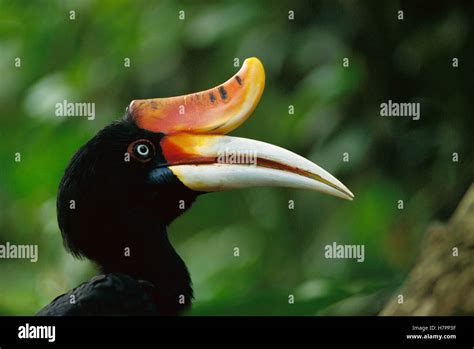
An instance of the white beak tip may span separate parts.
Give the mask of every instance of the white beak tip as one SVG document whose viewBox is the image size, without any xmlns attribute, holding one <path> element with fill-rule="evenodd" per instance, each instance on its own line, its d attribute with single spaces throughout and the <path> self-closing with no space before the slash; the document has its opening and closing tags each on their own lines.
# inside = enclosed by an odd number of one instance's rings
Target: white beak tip
<svg viewBox="0 0 474 349">
<path fill-rule="evenodd" d="M 347 200 L 352 201 L 354 200 L 355 196 L 346 186 L 345 190 L 346 189 Z"/>
</svg>

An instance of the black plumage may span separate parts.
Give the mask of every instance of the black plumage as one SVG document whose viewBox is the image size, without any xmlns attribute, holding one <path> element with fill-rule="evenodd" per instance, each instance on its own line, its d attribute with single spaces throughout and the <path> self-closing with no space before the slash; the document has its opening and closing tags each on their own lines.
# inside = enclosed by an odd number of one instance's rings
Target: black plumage
<svg viewBox="0 0 474 349">
<path fill-rule="evenodd" d="M 127 275 L 118 273 L 113 273 L 97 276 L 75 288 L 67 293 L 59 296 L 37 314 L 39 316 L 53 316 L 58 315 L 71 316 L 94 315 L 103 315 L 105 314 L 113 316 L 132 315 L 160 315 L 154 296 L 156 289 L 152 283 L 142 280 L 137 280 Z"/>
<path fill-rule="evenodd" d="M 164 135 L 143 130 L 126 120 L 107 126 L 77 151 L 69 163 L 59 187 L 57 202 L 58 222 L 66 248 L 77 257 L 86 258 L 96 263 L 101 272 L 105 274 L 101 279 L 93 279 L 54 301 L 39 312 L 38 315 L 107 315 L 119 313 L 123 315 L 148 314 L 177 315 L 190 305 L 193 295 L 189 273 L 184 263 L 175 251 L 168 239 L 166 227 L 172 220 L 183 212 L 180 200 L 184 200 L 188 209 L 199 193 L 189 189 L 180 182 L 166 166 L 166 160 L 161 152 L 160 141 Z M 130 154 L 130 144 L 141 139 L 151 143 L 154 154 L 147 163 L 126 157 Z M 111 305 L 129 301 L 133 294 L 137 308 L 121 305 L 112 310 Z M 71 304 L 67 298 L 72 291 L 75 295 L 76 304 Z M 144 288 L 140 280 L 144 280 L 154 286 Z"/>
</svg>

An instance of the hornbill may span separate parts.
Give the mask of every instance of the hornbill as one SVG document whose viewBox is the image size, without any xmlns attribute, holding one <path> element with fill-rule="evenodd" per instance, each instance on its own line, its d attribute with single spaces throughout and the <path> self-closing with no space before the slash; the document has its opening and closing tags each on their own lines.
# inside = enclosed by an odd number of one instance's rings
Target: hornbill
<svg viewBox="0 0 474 349">
<path fill-rule="evenodd" d="M 75 153 L 66 169 L 58 190 L 57 205 L 58 223 L 66 249 L 77 257 L 87 258 L 95 263 L 102 273 L 67 293 L 58 297 L 40 311 L 37 315 L 177 315 L 190 306 L 193 295 L 190 276 L 184 263 L 170 243 L 166 227 L 188 208 L 199 195 L 209 192 L 257 186 L 279 186 L 313 190 L 352 200 L 353 194 L 337 179 L 314 163 L 285 149 L 263 142 L 225 135 L 243 123 L 255 109 L 264 90 L 265 76 L 263 65 L 257 58 L 249 58 L 232 78 L 215 88 L 200 92 L 176 97 L 135 100 L 130 103 L 122 120 L 105 127 Z M 250 152 L 257 155 L 254 164 L 236 163 L 220 155 L 224 152 Z"/>
</svg>

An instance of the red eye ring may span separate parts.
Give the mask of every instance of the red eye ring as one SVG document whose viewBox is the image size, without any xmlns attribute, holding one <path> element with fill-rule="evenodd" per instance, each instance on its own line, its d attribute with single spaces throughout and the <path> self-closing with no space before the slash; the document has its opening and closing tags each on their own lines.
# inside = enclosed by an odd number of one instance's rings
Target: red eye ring
<svg viewBox="0 0 474 349">
<path fill-rule="evenodd" d="M 140 139 L 133 142 L 128 146 L 127 151 L 133 158 L 141 162 L 148 162 L 154 157 L 156 153 L 154 144 L 150 141 L 146 139 Z"/>
</svg>

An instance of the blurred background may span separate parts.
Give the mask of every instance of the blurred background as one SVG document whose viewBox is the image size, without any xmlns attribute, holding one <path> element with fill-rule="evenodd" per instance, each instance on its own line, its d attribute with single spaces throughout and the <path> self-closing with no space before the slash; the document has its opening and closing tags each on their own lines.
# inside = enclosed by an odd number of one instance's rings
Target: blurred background
<svg viewBox="0 0 474 349">
<path fill-rule="evenodd" d="M 179 95 L 212 87 L 232 76 L 246 57 L 257 56 L 263 61 L 268 79 L 262 101 L 251 118 L 233 134 L 277 144 L 309 158 L 336 176 L 356 194 L 356 201 L 349 202 L 310 192 L 286 189 L 262 188 L 206 195 L 170 227 L 170 237 L 192 274 L 196 299 L 190 315 L 347 315 L 376 314 L 405 278 L 417 258 L 423 234 L 429 222 L 448 219 L 473 178 L 474 168 L 472 65 L 472 4 L 401 1 L 300 1 L 208 1 L 10 1 L 0 0 L 0 244 L 39 244 L 39 261 L 0 260 L 0 315 L 32 315 L 54 298 L 97 273 L 89 262 L 75 260 L 64 251 L 56 220 L 55 202 L 58 184 L 71 155 L 101 128 L 121 116 L 132 99 Z M 408 117 L 380 117 L 380 104 L 390 99 L 396 102 L 421 102 L 421 119 L 415 122 Z M 365 244 L 365 261 L 324 259 L 325 244 Z M 55 116 L 55 104 L 63 101 L 96 103 L 96 118 Z M 295 304 L 289 304 L 288 295 L 295 295 Z M 14 162 L 16 152 L 21 153 L 21 162 Z M 288 209 L 288 200 L 294 200 L 294 210 Z M 234 247 L 240 248 L 240 257 L 234 257 Z M 349 58 L 349 67 L 343 67 L 343 58 Z M 404 210 L 398 209 L 399 199 L 404 201 Z M 403 10 L 403 20 L 398 20 L 398 10 Z M 456 151 L 460 161 L 451 161 Z M 343 161 L 344 153 L 348 153 L 350 161 Z M 452 67 L 455 56 L 460 66 Z M 128 57 L 131 67 L 123 66 Z"/>
</svg>

